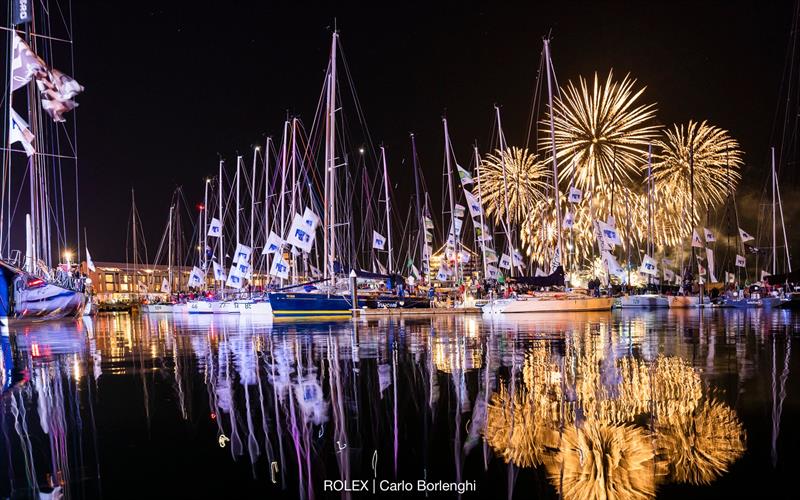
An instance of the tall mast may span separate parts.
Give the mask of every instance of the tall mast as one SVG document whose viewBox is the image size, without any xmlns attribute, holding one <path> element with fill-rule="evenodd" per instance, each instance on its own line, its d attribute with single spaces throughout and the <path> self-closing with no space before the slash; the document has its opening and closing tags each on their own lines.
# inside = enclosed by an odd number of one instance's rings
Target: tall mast
<svg viewBox="0 0 800 500">
<path fill-rule="evenodd" d="M 380 146 L 383 167 L 385 200 L 385 206 L 387 230 L 388 254 L 388 269 L 390 273 L 393 271 L 393 252 L 391 232 L 390 201 L 388 176 L 386 156 L 384 147 Z"/>
<path fill-rule="evenodd" d="M 264 216 L 265 234 L 265 238 L 268 238 L 270 229 L 269 212 L 269 199 L 270 161 L 269 163 L 270 154 L 271 137 L 268 137 L 266 142 L 265 149 L 265 180 L 264 203 Z"/>
<path fill-rule="evenodd" d="M 336 57 L 338 34 L 334 31 L 332 37 L 327 92 L 326 132 L 325 187 L 325 202 L 326 212 L 324 248 L 325 258 L 324 276 L 331 279 L 331 283 L 335 286 L 335 274 L 334 270 L 336 237 L 335 188 L 335 161 L 336 157 L 335 140 L 336 84 Z"/>
<path fill-rule="evenodd" d="M 254 236 L 255 203 L 255 189 L 256 167 L 257 155 L 260 150 L 260 146 L 256 146 L 254 149 L 252 167 L 250 201 L 251 206 L 250 217 L 250 248 L 253 249 L 255 240 Z"/>
<path fill-rule="evenodd" d="M 223 213 L 224 182 L 223 173 L 224 160 L 221 159 L 219 163 L 219 172 L 218 177 L 219 181 L 218 192 L 218 218 L 222 227 L 224 228 L 223 221 L 224 220 Z M 224 236 L 224 229 L 221 229 L 219 239 L 219 265 L 225 268 L 223 238 Z"/>
<path fill-rule="evenodd" d="M 454 273 L 455 281 L 458 282 L 458 239 L 456 235 L 455 224 L 455 211 L 454 190 L 452 180 L 452 172 L 450 154 L 450 150 L 451 148 L 448 127 L 446 118 L 443 118 L 443 122 L 445 139 L 445 155 L 447 174 L 449 197 L 451 216 L 451 235 L 453 239 L 454 253 Z"/>
<path fill-rule="evenodd" d="M 135 293 L 138 294 L 138 282 L 137 259 L 137 255 L 138 251 L 137 246 L 137 237 L 136 214 L 135 195 L 133 187 L 131 190 L 132 200 L 132 211 L 133 251 L 133 285 Z"/>
<path fill-rule="evenodd" d="M 777 271 L 777 250 L 776 227 L 776 186 L 775 163 L 775 148 L 771 146 L 771 158 L 772 202 L 772 275 L 775 275 Z"/>
<path fill-rule="evenodd" d="M 560 196 L 558 184 L 558 166 L 556 154 L 556 147 L 554 127 L 553 90 L 552 85 L 552 66 L 549 43 L 550 39 L 544 38 L 545 65 L 545 69 L 547 76 L 549 115 L 549 123 L 551 143 L 551 148 L 553 168 L 553 183 L 555 203 L 556 221 L 558 241 L 559 263 L 563 263 L 564 257 L 562 239 L 561 217 L 560 210 Z"/>
<path fill-rule="evenodd" d="M 779 184 L 778 186 L 777 172 L 774 172 L 776 187 L 776 191 L 778 207 L 784 241 L 784 245 L 785 249 L 787 269 L 788 273 L 792 272 L 788 241 L 786 231 L 783 211 Z"/>
<path fill-rule="evenodd" d="M 173 219 L 174 205 L 171 205 L 169 212 L 168 229 L 167 233 L 168 243 L 168 281 L 171 289 L 173 281 L 172 260 L 173 262 L 172 251 L 173 225 Z"/>
<path fill-rule="evenodd" d="M 207 177 L 204 184 L 204 196 L 203 211 L 202 226 L 199 231 L 202 236 L 202 247 L 203 257 L 202 261 L 204 270 L 208 269 L 207 261 L 206 246 L 208 243 L 208 194 L 208 190 L 211 180 Z"/>
<path fill-rule="evenodd" d="M 512 238 L 513 233 L 511 229 L 509 208 L 507 192 L 508 193 L 505 158 L 506 154 L 506 147 L 504 135 L 502 129 L 499 107 L 495 105 L 496 118 L 497 122 L 500 153 L 503 182 L 503 194 L 506 218 L 505 216 L 504 226 L 509 252 L 512 262 L 510 273 L 513 277 L 515 268 L 514 261 L 514 242 Z"/>
<path fill-rule="evenodd" d="M 424 248 L 426 243 L 425 234 L 426 230 L 420 204 L 420 186 L 419 171 L 415 140 L 415 136 L 412 132 L 410 135 L 412 146 L 412 162 L 414 174 L 415 186 L 415 206 L 417 223 L 419 224 L 418 238 L 420 243 L 420 270 L 424 270 Z"/>
<path fill-rule="evenodd" d="M 488 278 L 487 268 L 487 264 L 485 256 L 485 232 L 484 217 L 482 201 L 482 192 L 481 183 L 477 181 L 478 189 L 478 199 L 481 204 L 480 217 L 479 216 L 481 227 L 481 235 L 479 239 L 482 254 L 482 258 L 484 270 L 484 278 Z M 476 170 L 478 174 L 478 179 L 480 179 L 480 167 L 481 163 L 477 143 L 474 147 L 474 152 L 476 164 Z M 512 265 L 513 263 L 513 255 L 512 257 Z"/>
<path fill-rule="evenodd" d="M 238 245 L 240 242 L 240 176 L 241 178 L 240 168 L 242 160 L 242 156 L 237 156 L 235 179 L 236 181 L 236 203 L 235 224 L 236 244 Z"/>
<path fill-rule="evenodd" d="M 296 129 L 297 119 L 296 117 L 292 119 L 291 140 L 291 145 L 289 150 L 291 169 L 291 178 L 292 188 L 291 192 L 290 215 L 292 219 L 298 211 L 299 207 L 297 207 L 297 187 L 299 184 L 299 179 L 297 178 L 296 167 Z M 292 283 L 297 283 L 297 266 L 296 257 L 294 252 L 290 252 L 291 260 Z"/>
</svg>

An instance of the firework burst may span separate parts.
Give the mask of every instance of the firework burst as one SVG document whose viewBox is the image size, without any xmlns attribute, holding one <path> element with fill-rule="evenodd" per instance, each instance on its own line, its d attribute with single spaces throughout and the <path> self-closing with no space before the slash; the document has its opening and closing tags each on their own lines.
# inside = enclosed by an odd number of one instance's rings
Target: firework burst
<svg viewBox="0 0 800 500">
<path fill-rule="evenodd" d="M 597 188 L 612 184 L 623 184 L 632 182 L 638 175 L 647 145 L 656 138 L 657 126 L 647 124 L 655 117 L 655 105 L 638 103 L 646 87 L 635 89 L 636 80 L 627 75 L 619 82 L 613 80 L 613 71 L 609 71 L 605 83 L 601 83 L 596 72 L 591 90 L 586 80 L 580 76 L 577 87 L 570 81 L 554 103 L 554 123 L 556 156 L 560 165 L 559 181 L 568 183 L 586 191 L 593 191 Z M 551 141 L 541 141 L 543 149 L 550 150 Z M 547 128 L 540 131 L 549 137 L 549 119 L 545 119 Z"/>
<path fill-rule="evenodd" d="M 739 170 L 743 164 L 742 153 L 736 140 L 731 137 L 727 131 L 707 123 L 690 121 L 687 125 L 675 125 L 664 133 L 663 138 L 655 142 L 657 151 L 652 168 L 652 178 L 661 199 L 671 211 L 688 213 L 691 202 L 690 195 L 693 183 L 695 212 L 712 209 L 723 202 L 728 194 L 734 190 L 741 177 Z M 693 163 L 693 175 L 689 164 Z"/>
<path fill-rule="evenodd" d="M 506 217 L 506 199 L 508 204 L 509 222 L 513 224 L 523 221 L 530 209 L 546 201 L 546 192 L 549 186 L 549 171 L 548 166 L 525 148 L 511 147 L 503 151 L 497 150 L 493 153 L 487 154 L 478 170 L 478 182 L 483 202 L 489 216 L 493 216 L 496 222 L 504 221 Z"/>
</svg>

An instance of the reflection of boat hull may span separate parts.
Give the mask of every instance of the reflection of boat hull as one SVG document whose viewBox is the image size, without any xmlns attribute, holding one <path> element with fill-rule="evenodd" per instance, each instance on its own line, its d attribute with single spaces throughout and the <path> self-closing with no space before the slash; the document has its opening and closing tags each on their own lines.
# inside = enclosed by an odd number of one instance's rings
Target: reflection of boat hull
<svg viewBox="0 0 800 500">
<path fill-rule="evenodd" d="M 800 293 L 791 293 L 782 299 L 778 307 L 786 309 L 795 309 L 800 308 Z"/>
<path fill-rule="evenodd" d="M 142 306 L 141 311 L 144 313 L 171 313 L 175 310 L 176 304 L 146 304 Z"/>
<path fill-rule="evenodd" d="M 338 294 L 312 293 L 304 292 L 299 293 L 269 292 L 268 297 L 274 317 L 312 317 L 351 316 L 353 307 L 349 296 Z M 361 299 L 357 302 L 359 308 L 366 305 L 365 300 Z"/>
<path fill-rule="evenodd" d="M 86 297 L 83 293 L 63 288 L 52 284 L 46 283 L 35 288 L 25 288 L 17 289 L 15 285 L 14 300 L 14 313 L 17 318 L 49 320 L 81 316 L 86 302 Z"/>
<path fill-rule="evenodd" d="M 626 309 L 629 308 L 667 308 L 670 306 L 668 298 L 665 296 L 654 294 L 637 294 L 639 295 L 634 295 L 619 297 L 615 302 L 615 307 Z"/>
<path fill-rule="evenodd" d="M 669 308 L 684 308 L 701 307 L 700 296 L 669 296 L 668 298 Z M 708 297 L 703 297 L 703 301 L 702 306 L 707 306 L 711 303 Z"/>
<path fill-rule="evenodd" d="M 521 313 L 557 312 L 609 311 L 613 304 L 613 299 L 608 297 L 562 297 L 554 296 L 528 297 L 522 297 L 490 300 L 482 309 L 484 314 Z"/>
<path fill-rule="evenodd" d="M 234 301 L 228 300 L 223 300 L 219 301 L 208 302 L 211 304 L 211 312 L 214 314 L 240 314 L 240 309 L 236 307 Z"/>
</svg>

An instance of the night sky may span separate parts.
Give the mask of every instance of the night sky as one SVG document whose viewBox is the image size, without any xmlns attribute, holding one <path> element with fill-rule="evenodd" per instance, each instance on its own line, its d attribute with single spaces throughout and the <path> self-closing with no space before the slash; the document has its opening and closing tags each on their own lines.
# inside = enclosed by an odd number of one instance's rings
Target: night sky
<svg viewBox="0 0 800 500">
<path fill-rule="evenodd" d="M 745 224 L 755 233 L 754 210 L 764 182 L 792 14 L 792 2 L 646 2 L 545 2 L 520 6 L 398 3 L 394 8 L 378 6 L 386 2 L 325 6 L 296 2 L 112 2 L 74 1 L 76 78 L 87 88 L 78 100 L 82 224 L 87 227 L 94 260 L 124 260 L 131 187 L 135 187 L 151 256 L 163 233 L 172 191 L 181 184 L 191 204 L 202 200 L 203 177 L 215 174 L 219 153 L 233 166 L 237 150 L 249 158 L 254 144 L 263 143 L 265 135 L 279 136 L 287 112 L 311 121 L 319 97 L 330 44 L 330 30 L 336 18 L 345 54 L 374 140 L 387 146 L 391 173 L 399 198 L 414 188 L 403 162 L 410 161 L 409 131 L 415 132 L 432 197 L 438 200 L 443 146 L 441 115 L 447 115 L 459 163 L 468 164 L 474 140 L 485 150 L 492 134 L 493 104 L 500 104 L 509 145 L 524 145 L 543 34 L 552 28 L 554 64 L 560 83 L 612 69 L 620 77 L 629 72 L 647 87 L 643 102 L 657 102 L 659 122 L 666 124 L 705 119 L 731 132 L 746 153 L 741 202 Z M 794 219 L 797 175 L 788 171 L 782 173 L 788 221 Z"/>
</svg>

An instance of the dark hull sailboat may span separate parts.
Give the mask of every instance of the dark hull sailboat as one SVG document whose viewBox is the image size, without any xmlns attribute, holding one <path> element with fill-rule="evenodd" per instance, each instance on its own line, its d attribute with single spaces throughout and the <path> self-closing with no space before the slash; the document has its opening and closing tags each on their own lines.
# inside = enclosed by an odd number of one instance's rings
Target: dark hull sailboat
<svg viewBox="0 0 800 500">
<path fill-rule="evenodd" d="M 315 292 L 270 292 L 268 296 L 273 316 L 277 318 L 298 317 L 336 317 L 351 316 L 354 308 L 351 297 L 343 294 L 330 294 Z M 357 308 L 365 307 L 367 302 L 363 299 L 358 299 Z"/>
<path fill-rule="evenodd" d="M 10 318 L 33 320 L 50 320 L 81 316 L 87 301 L 85 293 L 58 284 L 49 282 L 12 266 L 4 261 L 0 261 L 0 316 Z"/>
</svg>

